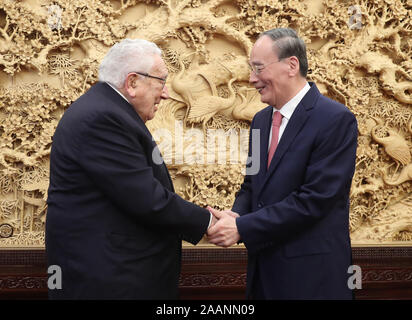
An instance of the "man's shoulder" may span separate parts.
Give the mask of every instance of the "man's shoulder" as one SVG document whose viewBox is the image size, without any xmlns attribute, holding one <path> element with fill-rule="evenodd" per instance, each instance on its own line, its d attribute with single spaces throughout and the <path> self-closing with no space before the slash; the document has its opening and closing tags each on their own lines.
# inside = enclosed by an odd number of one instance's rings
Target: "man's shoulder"
<svg viewBox="0 0 412 320">
<path fill-rule="evenodd" d="M 76 135 L 80 136 L 86 134 L 95 128 L 106 125 L 118 123 L 122 127 L 130 129 L 136 127 L 135 122 L 126 111 L 105 95 L 104 90 L 113 90 L 105 85 L 107 84 L 99 83 L 94 85 L 87 91 L 72 103 L 64 113 L 59 122 L 57 129 L 63 132 L 70 131 L 72 135 Z"/>
<path fill-rule="evenodd" d="M 115 100 L 117 93 L 105 83 L 99 82 L 92 86 L 72 103 L 64 113 L 63 118 L 69 118 L 76 119 L 82 122 L 87 121 L 95 117 L 104 117 L 108 114 L 113 116 L 118 115 L 120 116 L 128 114 L 120 105 L 125 103 L 122 99 Z"/>
<path fill-rule="evenodd" d="M 338 131 L 344 128 L 348 128 L 354 124 L 356 129 L 357 120 L 355 116 L 351 110 L 342 103 L 332 99 L 323 95 L 320 95 L 315 108 L 313 108 L 314 113 L 310 120 L 315 123 L 314 125 L 321 131 L 331 131 Z"/>
<path fill-rule="evenodd" d="M 73 106 L 75 106 L 85 104 L 92 105 L 96 104 L 96 102 L 100 104 L 101 102 L 105 100 L 103 92 L 107 90 L 109 90 L 109 88 L 106 84 L 98 82 L 90 87 L 90 88 L 77 98 L 70 106 L 68 110 Z"/>
<path fill-rule="evenodd" d="M 314 108 L 316 112 L 320 113 L 324 116 L 334 117 L 340 115 L 344 115 L 350 117 L 355 117 L 351 111 L 346 105 L 341 102 L 335 100 L 324 95 L 320 94 L 318 100 L 317 98 L 316 107 Z"/>
<path fill-rule="evenodd" d="M 264 108 L 256 113 L 252 121 L 255 122 L 264 119 L 266 119 L 268 114 L 272 114 L 271 113 L 273 109 L 273 107 L 272 106 L 268 106 Z"/>
</svg>

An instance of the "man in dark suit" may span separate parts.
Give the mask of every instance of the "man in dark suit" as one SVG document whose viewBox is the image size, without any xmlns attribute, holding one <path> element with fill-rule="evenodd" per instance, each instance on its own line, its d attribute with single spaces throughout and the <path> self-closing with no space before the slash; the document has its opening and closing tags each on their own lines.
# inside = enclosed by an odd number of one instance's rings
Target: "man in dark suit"
<svg viewBox="0 0 412 320">
<path fill-rule="evenodd" d="M 62 289 L 49 290 L 49 297 L 53 299 L 174 299 L 178 297 L 178 283 L 181 259 L 181 239 L 195 244 L 201 239 L 211 221 L 211 214 L 206 210 L 184 200 L 174 193 L 173 185 L 166 167 L 155 151 L 156 145 L 144 122 L 153 118 L 159 103 L 168 97 L 166 83 L 167 69 L 161 57 L 161 50 L 154 44 L 144 40 L 131 40 L 127 39 L 112 47 L 101 63 L 99 71 L 99 82 L 72 104 L 64 114 L 54 134 L 50 162 L 50 185 L 48 193 L 48 211 L 46 225 L 46 247 L 48 264 L 60 266 L 62 275 Z"/>
<path fill-rule="evenodd" d="M 348 268 L 351 264 L 351 249 L 349 231 L 349 193 L 355 166 L 357 142 L 357 123 L 353 114 L 343 105 L 321 95 L 315 84 L 305 81 L 308 68 L 305 44 L 292 29 L 274 29 L 261 34 L 251 52 L 250 60 L 251 70 L 250 81 L 261 94 L 261 101 L 270 105 L 256 114 L 251 125 L 251 131 L 260 129 L 260 145 L 252 147 L 260 153 L 260 171 L 254 175 L 246 175 L 230 214 L 225 217 L 220 212 L 213 210 L 214 215 L 223 218 L 208 230 L 208 235 L 211 242 L 221 246 L 229 246 L 239 241 L 244 243 L 248 251 L 247 296 L 254 299 L 352 299 L 352 293 L 348 286 Z M 252 148 L 250 143 L 249 151 L 251 157 Z"/>
</svg>

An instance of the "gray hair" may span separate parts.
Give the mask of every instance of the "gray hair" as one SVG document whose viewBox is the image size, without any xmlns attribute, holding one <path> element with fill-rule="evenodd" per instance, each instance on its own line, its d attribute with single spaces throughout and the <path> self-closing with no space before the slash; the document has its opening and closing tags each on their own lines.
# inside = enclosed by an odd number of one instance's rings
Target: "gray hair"
<svg viewBox="0 0 412 320">
<path fill-rule="evenodd" d="M 292 56 L 296 56 L 299 61 L 300 68 L 300 72 L 301 76 L 306 77 L 308 69 L 308 64 L 306 50 L 306 46 L 303 40 L 299 38 L 297 34 L 293 29 L 287 28 L 276 28 L 264 32 L 259 35 L 259 38 L 266 35 L 270 37 L 274 42 L 274 50 L 277 54 L 279 59 L 287 58 Z"/>
<path fill-rule="evenodd" d="M 161 49 L 154 43 L 143 39 L 125 39 L 111 47 L 102 61 L 99 68 L 99 81 L 103 82 L 107 82 L 118 88 L 122 87 L 128 73 L 135 71 L 144 73 L 148 73 L 154 64 L 154 55 L 161 55 L 162 53 Z"/>
</svg>

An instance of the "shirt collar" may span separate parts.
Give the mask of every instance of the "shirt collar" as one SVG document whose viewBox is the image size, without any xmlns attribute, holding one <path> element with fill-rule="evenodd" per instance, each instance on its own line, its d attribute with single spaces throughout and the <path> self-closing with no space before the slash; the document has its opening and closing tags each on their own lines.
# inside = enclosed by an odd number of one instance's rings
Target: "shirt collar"
<svg viewBox="0 0 412 320">
<path fill-rule="evenodd" d="M 310 86 L 307 81 L 305 85 L 291 100 L 289 100 L 279 111 L 275 108 L 273 108 L 273 112 L 278 111 L 289 121 L 294 111 L 300 102 L 306 94 L 310 89 Z"/>
<path fill-rule="evenodd" d="M 108 82 L 105 82 L 111 87 L 122 97 L 130 104 L 130 103 L 124 95 L 113 85 Z"/>
</svg>

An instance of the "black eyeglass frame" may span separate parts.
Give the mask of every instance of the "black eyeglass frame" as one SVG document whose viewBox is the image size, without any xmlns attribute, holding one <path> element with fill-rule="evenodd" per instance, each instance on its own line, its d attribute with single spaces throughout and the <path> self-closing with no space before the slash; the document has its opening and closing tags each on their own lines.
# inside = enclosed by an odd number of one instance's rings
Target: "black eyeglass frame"
<svg viewBox="0 0 412 320">
<path fill-rule="evenodd" d="M 163 82 L 163 87 L 164 87 L 166 83 L 167 77 L 165 78 L 163 78 L 151 75 L 147 73 L 137 72 L 138 71 L 134 71 L 130 73 L 135 73 L 146 77 L 153 78 L 159 80 Z"/>
<path fill-rule="evenodd" d="M 280 62 L 286 58 L 283 58 L 276 61 L 271 62 L 264 65 L 253 65 L 249 64 L 251 71 L 252 72 L 256 75 L 258 75 L 268 66 L 275 63 Z"/>
</svg>

